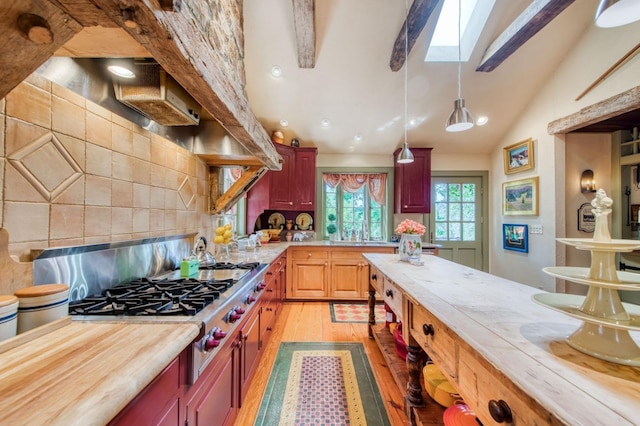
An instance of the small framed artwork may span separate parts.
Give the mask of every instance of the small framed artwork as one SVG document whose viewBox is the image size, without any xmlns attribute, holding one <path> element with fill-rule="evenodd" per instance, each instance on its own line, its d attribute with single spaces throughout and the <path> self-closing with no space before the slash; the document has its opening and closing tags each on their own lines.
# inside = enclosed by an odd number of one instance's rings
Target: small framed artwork
<svg viewBox="0 0 640 426">
<path fill-rule="evenodd" d="M 536 177 L 506 182 L 502 186 L 502 195 L 503 215 L 533 215 L 537 216 L 539 214 L 538 203 L 538 185 L 539 179 L 536 175 Z"/>
<path fill-rule="evenodd" d="M 533 140 L 531 138 L 509 146 L 503 149 L 504 169 L 505 175 L 532 169 L 534 168 L 534 145 Z"/>
<path fill-rule="evenodd" d="M 636 204 L 633 204 L 629 207 L 631 207 L 631 222 L 634 223 L 638 223 L 638 221 L 640 205 Z"/>
<path fill-rule="evenodd" d="M 503 224 L 503 248 L 506 250 L 511 250 L 521 252 L 528 253 L 528 225 L 508 224 Z"/>
<path fill-rule="evenodd" d="M 595 229 L 595 215 L 592 210 L 593 210 L 593 206 L 589 203 L 583 203 L 578 210 L 578 230 L 589 233 L 593 233 Z"/>
</svg>

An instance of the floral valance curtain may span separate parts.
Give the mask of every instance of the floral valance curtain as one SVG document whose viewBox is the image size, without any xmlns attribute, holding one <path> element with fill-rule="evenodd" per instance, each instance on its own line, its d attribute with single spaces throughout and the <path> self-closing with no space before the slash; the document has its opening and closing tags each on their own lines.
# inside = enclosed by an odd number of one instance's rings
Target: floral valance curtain
<svg viewBox="0 0 640 426">
<path fill-rule="evenodd" d="M 353 193 L 360 189 L 363 185 L 367 184 L 370 195 L 378 204 L 384 205 L 386 200 L 386 183 L 387 173 L 365 174 L 329 173 L 324 173 L 323 178 L 324 182 L 333 188 L 334 188 L 340 184 L 345 191 Z"/>
</svg>

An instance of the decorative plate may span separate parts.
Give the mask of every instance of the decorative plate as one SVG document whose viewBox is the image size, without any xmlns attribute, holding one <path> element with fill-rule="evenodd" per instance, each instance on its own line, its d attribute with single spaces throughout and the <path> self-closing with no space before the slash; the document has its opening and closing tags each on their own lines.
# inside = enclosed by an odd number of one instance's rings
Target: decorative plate
<svg viewBox="0 0 640 426">
<path fill-rule="evenodd" d="M 312 216 L 307 213 L 300 213 L 296 218 L 296 225 L 297 223 L 299 229 L 302 230 L 308 230 L 311 225 L 312 225 L 313 221 Z"/>
<path fill-rule="evenodd" d="M 272 227 L 274 229 L 280 229 L 282 225 L 286 224 L 285 223 L 285 219 L 284 217 L 281 213 L 277 212 L 272 214 L 269 217 L 268 222 Z"/>
</svg>

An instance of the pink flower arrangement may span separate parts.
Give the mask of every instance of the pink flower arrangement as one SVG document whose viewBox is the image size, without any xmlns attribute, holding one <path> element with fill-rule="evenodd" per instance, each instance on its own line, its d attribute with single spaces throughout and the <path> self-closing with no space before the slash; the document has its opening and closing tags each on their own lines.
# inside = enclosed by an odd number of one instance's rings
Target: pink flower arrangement
<svg viewBox="0 0 640 426">
<path fill-rule="evenodd" d="M 426 230 L 425 226 L 415 221 L 408 219 L 406 219 L 396 226 L 395 232 L 398 234 L 404 234 L 402 233 L 410 234 L 414 234 L 423 235 Z"/>
</svg>

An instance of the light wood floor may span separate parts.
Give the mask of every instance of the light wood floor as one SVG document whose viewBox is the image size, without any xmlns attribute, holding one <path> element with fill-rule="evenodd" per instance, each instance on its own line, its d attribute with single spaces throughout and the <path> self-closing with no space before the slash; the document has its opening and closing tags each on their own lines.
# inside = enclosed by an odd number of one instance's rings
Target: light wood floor
<svg viewBox="0 0 640 426">
<path fill-rule="evenodd" d="M 367 323 L 332 323 L 328 303 L 324 302 L 286 302 L 279 316 L 271 338 L 265 349 L 257 372 L 250 385 L 250 389 L 235 424 L 244 426 L 254 424 L 280 342 L 286 341 L 305 342 L 362 342 L 369 359 L 372 368 L 392 426 L 409 424 L 403 410 L 403 397 L 395 383 L 374 341 L 368 338 Z"/>
</svg>

